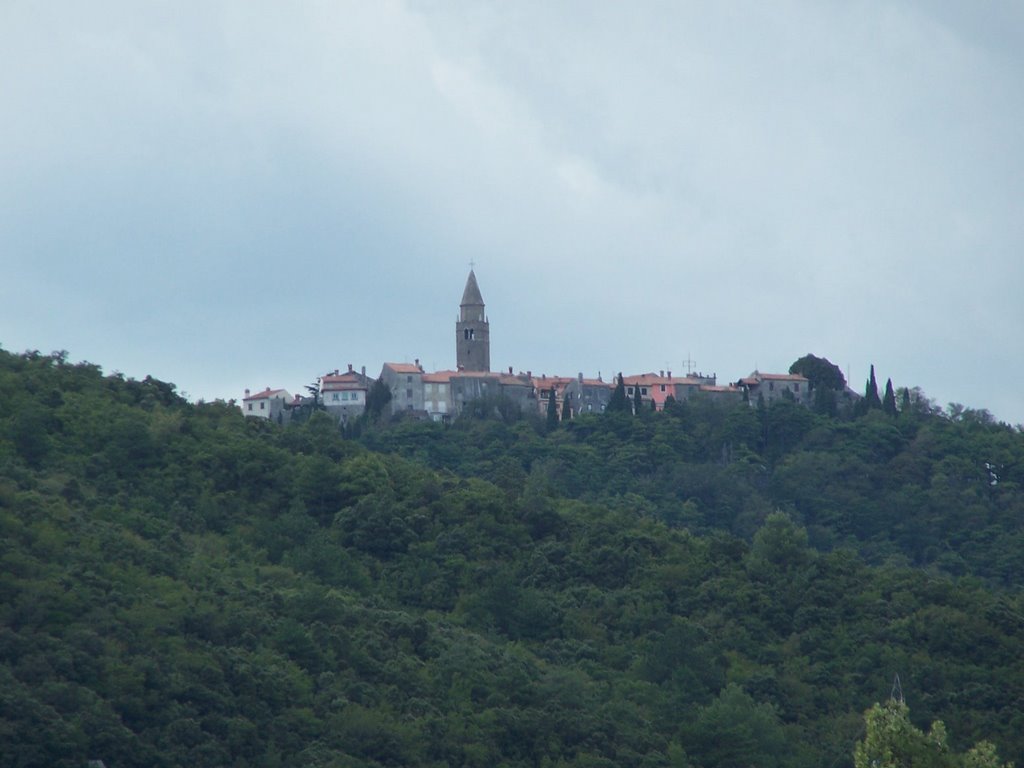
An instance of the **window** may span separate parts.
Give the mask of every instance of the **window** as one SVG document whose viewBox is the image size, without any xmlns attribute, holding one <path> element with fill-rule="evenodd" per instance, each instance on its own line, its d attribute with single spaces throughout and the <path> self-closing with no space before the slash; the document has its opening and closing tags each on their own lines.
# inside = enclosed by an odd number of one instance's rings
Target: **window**
<svg viewBox="0 0 1024 768">
<path fill-rule="evenodd" d="M 646 387 L 642 387 L 641 390 L 641 394 L 642 396 L 646 396 L 648 394 L 648 390 Z"/>
<path fill-rule="evenodd" d="M 411 399 L 413 396 L 413 391 L 411 388 L 407 388 L 409 389 L 406 389 L 406 395 L 407 399 Z"/>
<path fill-rule="evenodd" d="M 634 388 L 632 387 L 628 387 L 627 389 L 627 393 L 630 397 L 631 396 L 634 394 Z"/>
<path fill-rule="evenodd" d="M 769 382 L 769 390 L 772 391 L 774 390 L 774 382 Z"/>
<path fill-rule="evenodd" d="M 666 386 L 665 384 L 661 384 L 660 387 L 660 392 L 664 393 L 666 390 Z"/>
<path fill-rule="evenodd" d="M 251 411 L 253 410 L 253 406 L 252 403 L 249 403 L 248 406 L 248 410 Z"/>
<path fill-rule="evenodd" d="M 260 408 L 261 410 L 265 410 L 265 406 L 266 404 L 265 402 L 261 402 L 260 404 Z"/>
<path fill-rule="evenodd" d="M 799 392 L 799 383 L 795 383 L 793 386 L 793 388 L 795 392 Z"/>
<path fill-rule="evenodd" d="M 341 396 L 341 399 L 347 401 L 349 398 L 349 393 L 345 392 L 343 392 Z M 334 398 L 337 399 L 337 396 Z"/>
<path fill-rule="evenodd" d="M 412 381 L 412 377 L 413 376 L 409 375 L 407 377 L 407 383 L 411 383 Z"/>
<path fill-rule="evenodd" d="M 332 396 L 332 401 L 338 401 L 339 399 L 339 394 L 337 393 L 333 393 Z M 346 398 L 347 400 L 347 395 Z"/>
</svg>

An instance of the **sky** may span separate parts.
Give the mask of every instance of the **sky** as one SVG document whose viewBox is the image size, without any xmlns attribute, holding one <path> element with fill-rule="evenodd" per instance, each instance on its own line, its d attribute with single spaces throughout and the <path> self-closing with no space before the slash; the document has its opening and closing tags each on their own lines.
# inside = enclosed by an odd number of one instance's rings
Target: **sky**
<svg viewBox="0 0 1024 768">
<path fill-rule="evenodd" d="M 169 380 L 191 399 L 241 398 L 245 388 L 283 387 L 297 393 L 328 370 L 419 360 L 429 371 L 454 367 L 457 307 L 472 261 L 491 322 L 491 366 L 559 375 L 702 371 L 732 382 L 754 371 L 782 372 L 807 352 L 830 359 L 860 391 L 873 363 L 880 383 L 920 388 L 939 405 L 961 403 L 1017 425 L 1024 419 L 1024 24 L 1020 2 L 550 2 L 252 2 L 48 2 L 4 0 L 0 15 L 0 346 L 11 352 L 59 350 L 130 377 Z"/>
</svg>

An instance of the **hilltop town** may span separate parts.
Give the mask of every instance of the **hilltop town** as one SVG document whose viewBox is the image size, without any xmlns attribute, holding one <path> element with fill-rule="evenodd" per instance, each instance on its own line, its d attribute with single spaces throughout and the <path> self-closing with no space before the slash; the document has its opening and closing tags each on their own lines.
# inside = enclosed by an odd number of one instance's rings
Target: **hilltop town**
<svg viewBox="0 0 1024 768">
<path fill-rule="evenodd" d="M 582 371 L 571 377 L 526 371 L 492 371 L 490 364 L 490 325 L 476 275 L 471 267 L 461 299 L 459 317 L 455 325 L 455 369 L 427 372 L 418 359 L 411 363 L 385 362 L 376 380 L 367 375 L 365 366 L 356 372 L 350 363 L 346 371 L 333 370 L 320 376 L 309 395 L 293 394 L 282 388 L 269 388 L 255 392 L 246 389 L 241 405 L 244 415 L 286 423 L 297 408 L 317 404 L 343 425 L 364 414 L 371 389 L 378 380 L 391 392 L 385 413 L 448 422 L 474 401 L 499 398 L 526 412 L 548 413 L 553 398 L 558 419 L 571 419 L 581 414 L 604 412 L 618 382 L 585 377 Z M 715 376 L 689 372 L 683 376 L 674 376 L 671 370 L 621 376 L 626 396 L 641 407 L 663 410 L 667 402 L 703 398 L 713 402 L 732 403 L 763 401 L 767 404 L 784 397 L 802 405 L 810 405 L 810 383 L 804 375 L 786 373 L 764 373 L 757 370 L 736 382 L 719 386 Z"/>
</svg>

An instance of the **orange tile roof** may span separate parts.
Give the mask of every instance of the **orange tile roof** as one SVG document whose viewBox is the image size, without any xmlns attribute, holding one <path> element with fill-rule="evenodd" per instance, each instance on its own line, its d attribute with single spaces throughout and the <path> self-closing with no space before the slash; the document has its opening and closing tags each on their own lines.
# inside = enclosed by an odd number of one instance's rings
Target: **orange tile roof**
<svg viewBox="0 0 1024 768">
<path fill-rule="evenodd" d="M 389 368 L 398 373 L 423 373 L 421 367 L 415 364 L 403 363 L 385 363 L 384 367 Z"/>
<path fill-rule="evenodd" d="M 267 399 L 289 394 L 283 389 L 270 389 L 268 386 L 264 391 L 256 393 L 244 398 L 243 401 Z"/>
<path fill-rule="evenodd" d="M 424 374 L 421 380 L 425 383 L 449 383 L 452 376 L 456 373 L 452 371 L 439 371 L 437 372 Z"/>
<path fill-rule="evenodd" d="M 663 376 L 653 373 L 642 374 L 629 376 L 623 376 L 625 386 L 633 386 L 637 385 L 644 386 L 658 385 L 663 384 L 667 385 L 686 384 L 700 385 L 704 380 L 696 378 L 670 376 Z"/>
<path fill-rule="evenodd" d="M 540 377 L 535 376 L 530 380 L 533 387 L 540 389 L 550 389 L 554 387 L 558 389 L 564 389 L 565 386 L 577 379 L 569 377 L 550 376 Z"/>
<path fill-rule="evenodd" d="M 325 385 L 351 383 L 362 384 L 363 378 L 361 374 L 353 371 L 340 374 L 329 374 L 321 377 L 321 384 Z"/>
</svg>

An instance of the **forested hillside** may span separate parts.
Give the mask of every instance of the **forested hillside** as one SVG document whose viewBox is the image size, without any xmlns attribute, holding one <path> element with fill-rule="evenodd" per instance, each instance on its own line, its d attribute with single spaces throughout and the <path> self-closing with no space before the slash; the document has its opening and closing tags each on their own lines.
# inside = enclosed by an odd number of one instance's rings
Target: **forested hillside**
<svg viewBox="0 0 1024 768">
<path fill-rule="evenodd" d="M 956 752 L 989 738 L 1004 759 L 1024 760 L 1024 608 L 1021 591 L 1024 436 L 971 411 L 937 412 L 922 401 L 895 417 L 877 412 L 845 421 L 782 404 L 765 409 L 676 404 L 665 413 L 611 414 L 548 428 L 541 422 L 497 418 L 485 407 L 450 427 L 407 422 L 365 425 L 358 439 L 345 439 L 326 417 L 287 429 L 248 419 L 225 403 L 189 405 L 164 382 L 127 380 L 57 356 L 0 353 L 0 762 L 6 766 L 81 766 L 92 758 L 119 766 L 779 766 L 850 766 L 878 744 L 865 729 L 864 710 L 888 698 L 897 672 L 915 725 L 943 719 Z"/>
</svg>

